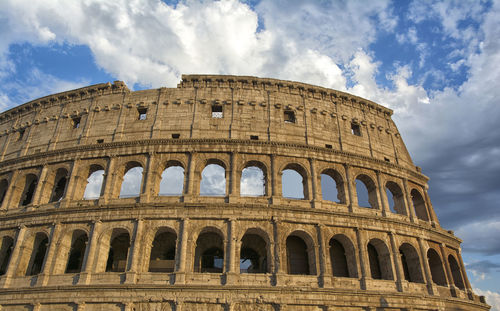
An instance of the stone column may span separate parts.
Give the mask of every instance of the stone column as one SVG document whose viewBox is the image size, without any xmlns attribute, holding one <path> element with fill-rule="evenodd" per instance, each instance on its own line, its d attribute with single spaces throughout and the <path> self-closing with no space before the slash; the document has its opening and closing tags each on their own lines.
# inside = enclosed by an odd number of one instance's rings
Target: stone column
<svg viewBox="0 0 500 311">
<path fill-rule="evenodd" d="M 138 272 L 138 264 L 139 258 L 138 258 L 142 248 L 142 243 L 141 243 L 144 224 L 144 220 L 140 219 L 136 219 L 135 224 L 134 236 L 132 242 L 131 246 L 132 246 L 130 251 L 129 249 L 129 253 L 131 257 L 129 261 L 129 265 L 128 269 L 126 273 L 126 279 L 125 283 L 136 283 L 136 276 Z"/>
<path fill-rule="evenodd" d="M 469 298 L 472 297 L 473 294 L 470 282 L 469 281 L 465 268 L 465 266 L 462 259 L 461 248 L 459 248 L 458 251 L 458 258 L 460 266 L 460 267 L 464 281 L 465 288 Z"/>
<path fill-rule="evenodd" d="M 274 275 L 274 280 L 273 285 L 277 285 L 282 277 L 286 272 L 285 267 L 286 263 L 282 263 L 282 259 L 281 255 L 282 251 L 280 237 L 280 227 L 281 221 L 274 216 L 272 220 L 273 226 L 274 251 L 274 266 L 275 270 L 273 271 Z M 286 245 L 285 247 L 285 253 L 286 251 Z"/>
<path fill-rule="evenodd" d="M 189 156 L 189 160 L 186 184 L 184 188 L 185 195 L 183 196 L 187 199 L 188 199 L 199 194 L 199 185 L 196 184 L 195 169 L 196 171 L 196 157 L 197 153 L 195 152 L 191 152 Z"/>
<path fill-rule="evenodd" d="M 225 268 L 226 274 L 226 284 L 231 284 L 235 283 L 236 273 L 237 275 L 236 264 L 237 257 L 236 250 L 237 246 L 236 221 L 235 219 L 228 219 L 227 247 L 227 251 L 228 253 L 226 262 L 228 266 Z"/>
<path fill-rule="evenodd" d="M 26 231 L 26 226 L 22 225 L 22 226 L 18 227 L 17 234 L 14 247 L 11 256 L 7 270 L 4 276 L 0 280 L 0 288 L 8 288 L 11 280 L 14 275 L 18 265 L 20 258 L 22 246 L 24 243 L 24 238 Z"/>
<path fill-rule="evenodd" d="M 439 222 L 433 208 L 430 198 L 428 194 L 428 186 L 426 183 L 424 191 L 424 198 L 426 205 L 427 208 L 426 208 L 432 225 L 434 226 L 439 225 Z"/>
<path fill-rule="evenodd" d="M 456 297 L 456 290 L 451 270 L 447 259 L 446 252 L 445 250 L 446 246 L 443 242 L 440 245 L 440 251 L 442 259 L 442 263 L 444 267 L 446 280 L 449 287 L 452 293 L 452 296 Z"/>
<path fill-rule="evenodd" d="M 181 228 L 180 239 L 178 239 L 176 255 L 175 284 L 184 284 L 185 282 L 186 267 L 187 253 L 187 247 L 189 231 L 189 218 L 182 219 Z"/>
<path fill-rule="evenodd" d="M 366 282 L 367 279 L 371 279 L 370 269 L 369 264 L 369 260 L 365 243 L 365 241 L 363 229 L 357 228 L 356 229 L 356 234 L 358 247 L 360 267 L 361 268 L 360 287 L 365 290 L 367 289 Z"/>
<path fill-rule="evenodd" d="M 309 196 L 308 200 L 312 200 L 312 207 L 317 208 L 321 207 L 321 201 L 322 199 L 320 191 L 321 191 L 320 187 L 318 185 L 318 179 L 316 171 L 316 160 L 312 158 L 309 158 L 310 170 L 311 174 L 310 179 L 310 186 L 308 186 Z"/>
<path fill-rule="evenodd" d="M 237 182 L 238 184 L 237 177 L 237 173 L 238 173 L 236 168 L 238 160 L 238 155 L 234 152 L 233 151 L 230 155 L 230 172 L 229 185 L 227 195 L 229 198 L 229 202 L 233 201 L 233 202 L 237 200 L 239 198 L 239 194 L 237 190 Z"/>
<path fill-rule="evenodd" d="M 279 201 L 281 197 L 281 188 L 279 188 L 278 178 L 279 178 L 278 174 L 279 174 L 276 161 L 276 156 L 272 154 L 270 155 L 271 161 L 271 191 L 272 201 L 274 204 L 279 203 Z"/>
<path fill-rule="evenodd" d="M 95 221 L 92 226 L 92 230 L 89 238 L 89 242 L 87 245 L 85 252 L 80 275 L 79 274 L 78 284 L 90 284 L 91 275 L 93 272 L 93 267 L 94 265 L 96 252 L 99 246 L 98 243 L 98 237 L 100 233 L 102 224 L 101 221 Z"/>
<path fill-rule="evenodd" d="M 396 282 L 397 290 L 401 292 L 403 291 L 403 285 L 404 275 L 402 263 L 400 257 L 400 253 L 395 241 L 395 232 L 391 231 L 387 234 L 389 234 L 392 252 L 391 251 L 394 264 L 396 275 Z"/>
<path fill-rule="evenodd" d="M 418 241 L 421 254 L 421 258 L 424 269 L 424 275 L 428 290 L 430 295 L 437 295 L 438 293 L 433 282 L 428 260 L 427 259 L 427 253 L 424 244 L 424 240 L 420 237 L 418 237 Z"/>
<path fill-rule="evenodd" d="M 159 173 L 155 171 L 156 165 L 156 160 L 154 152 L 149 152 L 147 159 L 147 164 L 143 171 L 143 182 L 139 199 L 140 203 L 149 202 L 151 196 L 157 195 L 155 187 L 157 174 Z"/>
<path fill-rule="evenodd" d="M 410 221 L 413 222 L 418 222 L 418 220 L 415 214 L 415 210 L 413 204 L 413 202 L 409 188 L 408 181 L 406 178 L 404 179 L 403 180 L 404 189 L 405 193 L 405 197 L 408 204 L 407 204 L 409 212 Z"/>
<path fill-rule="evenodd" d="M 61 228 L 61 224 L 57 223 L 52 224 L 48 248 L 46 254 L 42 268 L 42 270 L 37 279 L 37 286 L 47 286 L 49 277 L 52 273 L 52 267 L 55 260 L 56 255 L 58 246 L 58 242 L 60 235 Z"/>
<path fill-rule="evenodd" d="M 328 268 L 326 262 L 326 254 L 325 243 L 323 234 L 324 226 L 323 224 L 316 224 L 317 236 L 318 242 L 318 246 L 319 268 L 319 273 L 320 287 L 331 287 L 331 272 Z M 326 272 L 329 271 L 330 273 Z"/>
<path fill-rule="evenodd" d="M 67 186 L 65 192 L 65 193 L 60 203 L 60 207 L 65 207 L 70 201 L 75 200 L 79 200 L 83 198 L 75 198 L 74 195 L 77 186 L 78 187 L 82 187 L 83 185 L 82 181 L 85 179 L 78 175 L 78 170 L 79 172 L 81 162 L 79 159 L 75 159 L 71 168 L 71 170 L 69 178 L 67 182 Z"/>
<path fill-rule="evenodd" d="M 383 185 L 381 180 L 380 171 L 376 170 L 377 181 L 378 187 L 381 206 L 382 215 L 385 217 L 389 214 L 391 213 L 386 191 L 384 191 L 385 189 L 384 185 Z"/>
<path fill-rule="evenodd" d="M 33 206 L 38 206 L 41 202 L 43 192 L 46 191 L 45 186 L 47 182 L 47 175 L 48 169 L 47 165 L 44 165 L 39 176 L 38 181 L 35 192 L 33 196 L 32 203 Z"/>
<path fill-rule="evenodd" d="M 353 184 L 351 180 L 350 170 L 350 166 L 346 164 L 344 164 L 345 171 L 346 175 L 346 181 L 348 193 L 348 198 L 349 202 L 346 202 L 348 207 L 349 212 L 353 212 L 353 206 L 357 200 L 354 196 L 353 189 L 352 190 Z"/>
<path fill-rule="evenodd" d="M 99 199 L 99 205 L 103 205 L 107 204 L 109 200 L 115 197 L 114 190 L 117 177 L 116 174 L 115 169 L 116 161 L 117 161 L 115 156 L 112 156 L 109 160 L 105 173 L 103 177 L 105 177 L 103 183 L 102 188 L 103 186 L 103 194 Z"/>
</svg>

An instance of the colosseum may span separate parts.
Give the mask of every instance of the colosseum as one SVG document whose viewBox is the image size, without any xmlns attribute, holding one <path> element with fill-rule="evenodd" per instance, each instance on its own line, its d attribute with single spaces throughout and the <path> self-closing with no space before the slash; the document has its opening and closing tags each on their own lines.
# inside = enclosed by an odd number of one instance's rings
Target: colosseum
<svg viewBox="0 0 500 311">
<path fill-rule="evenodd" d="M 0 310 L 239 310 L 331 310 L 490 310 L 483 297 L 473 294 L 461 256 L 460 239 L 440 226 L 428 195 L 427 177 L 414 164 L 391 117 L 392 111 L 373 102 L 343 92 L 302 83 L 244 76 L 184 75 L 177 87 L 130 91 L 123 82 L 103 83 L 36 99 L 0 114 Z"/>
</svg>

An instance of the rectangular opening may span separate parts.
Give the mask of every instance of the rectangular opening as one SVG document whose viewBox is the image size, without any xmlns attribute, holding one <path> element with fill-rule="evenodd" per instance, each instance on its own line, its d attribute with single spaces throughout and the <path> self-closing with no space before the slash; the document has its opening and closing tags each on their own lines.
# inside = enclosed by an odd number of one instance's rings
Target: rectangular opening
<svg viewBox="0 0 500 311">
<path fill-rule="evenodd" d="M 20 131 L 19 129 L 19 135 L 17 140 L 20 141 L 22 140 L 25 132 L 25 129 L 21 129 Z"/>
<path fill-rule="evenodd" d="M 223 118 L 223 107 L 220 105 L 212 105 L 212 118 Z"/>
<path fill-rule="evenodd" d="M 146 120 L 147 118 L 147 108 L 138 108 L 138 120 Z"/>
<path fill-rule="evenodd" d="M 295 120 L 295 115 L 294 111 L 290 110 L 285 110 L 284 113 L 284 119 L 285 123 L 295 123 L 296 119 Z"/>
<path fill-rule="evenodd" d="M 325 144 L 325 148 L 330 149 L 332 149 L 332 145 L 330 144 Z"/>
<path fill-rule="evenodd" d="M 180 138 L 180 134 L 178 133 L 173 134 L 171 135 L 173 139 L 179 139 Z"/>
<path fill-rule="evenodd" d="M 390 162 L 390 159 L 386 157 L 384 157 L 384 159 L 386 162 Z"/>
<path fill-rule="evenodd" d="M 355 123 L 351 123 L 351 132 L 352 134 L 357 136 L 361 136 L 361 134 L 360 125 Z"/>
<path fill-rule="evenodd" d="M 104 139 L 97 139 L 97 143 L 99 144 L 104 142 Z"/>
<path fill-rule="evenodd" d="M 252 140 L 257 140 L 260 138 L 256 135 L 251 135 L 250 138 Z"/>
<path fill-rule="evenodd" d="M 72 119 L 73 129 L 76 129 L 80 127 L 81 118 L 79 117 L 74 118 Z"/>
</svg>

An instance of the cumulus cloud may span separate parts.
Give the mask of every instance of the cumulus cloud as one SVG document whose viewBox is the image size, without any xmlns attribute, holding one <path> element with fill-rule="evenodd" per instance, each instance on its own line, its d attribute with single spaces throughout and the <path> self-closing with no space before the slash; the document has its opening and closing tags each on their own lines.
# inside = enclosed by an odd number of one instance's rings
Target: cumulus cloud
<svg viewBox="0 0 500 311">
<path fill-rule="evenodd" d="M 184 169 L 180 166 L 171 166 L 163 171 L 161 175 L 161 179 L 159 191 L 159 195 L 181 195 L 183 190 L 184 176 Z"/>
<path fill-rule="evenodd" d="M 485 296 L 486 302 L 492 307 L 490 311 L 500 311 L 500 293 L 492 291 L 486 290 L 482 290 L 478 288 L 473 288 L 474 292 L 479 295 Z"/>
<path fill-rule="evenodd" d="M 240 191 L 241 195 L 248 196 L 261 196 L 265 194 L 265 184 L 264 175 L 261 169 L 257 167 L 246 167 L 242 172 L 240 184 Z"/>
<path fill-rule="evenodd" d="M 200 184 L 200 194 L 207 196 L 222 196 L 226 194 L 226 185 L 225 170 L 222 166 L 215 164 L 209 164 L 203 169 L 202 174 L 202 178 Z"/>
</svg>

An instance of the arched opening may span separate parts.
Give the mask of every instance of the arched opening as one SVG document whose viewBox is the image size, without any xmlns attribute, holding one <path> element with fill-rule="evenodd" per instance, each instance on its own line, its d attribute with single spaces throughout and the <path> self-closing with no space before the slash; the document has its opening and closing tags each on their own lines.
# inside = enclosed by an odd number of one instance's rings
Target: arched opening
<svg viewBox="0 0 500 311">
<path fill-rule="evenodd" d="M 321 179 L 322 199 L 342 204 L 346 203 L 343 178 L 337 171 L 330 169 L 326 169 L 321 175 Z"/>
<path fill-rule="evenodd" d="M 259 235 L 250 233 L 246 233 L 243 237 L 241 241 L 240 258 L 240 273 L 268 273 L 268 261 L 267 256 L 268 250 L 266 241 Z"/>
<path fill-rule="evenodd" d="M 4 236 L 2 239 L 1 244 L 2 242 L 0 249 L 0 275 L 4 275 L 6 273 L 11 256 L 13 249 L 14 242 L 12 238 L 8 236 Z"/>
<path fill-rule="evenodd" d="M 438 285 L 443 286 L 447 286 L 446 276 L 445 275 L 441 258 L 437 252 L 433 249 L 432 248 L 428 250 L 427 255 L 428 263 L 431 271 L 432 281 Z"/>
<path fill-rule="evenodd" d="M 44 263 L 48 245 L 48 239 L 47 234 L 38 232 L 35 237 L 31 256 L 27 271 L 26 272 L 26 276 L 30 276 L 37 275 L 42 271 Z"/>
<path fill-rule="evenodd" d="M 240 196 L 263 196 L 266 194 L 265 187 L 265 174 L 263 170 L 258 166 L 252 165 L 253 166 L 248 166 L 243 169 L 240 181 Z"/>
<path fill-rule="evenodd" d="M 378 239 L 372 239 L 367 246 L 370 267 L 371 277 L 374 279 L 393 280 L 392 268 L 390 254 L 388 249 L 384 242 Z"/>
<path fill-rule="evenodd" d="M 200 234 L 196 242 L 194 269 L 195 272 L 210 273 L 222 273 L 224 268 L 224 250 L 223 240 L 222 236 L 218 233 L 214 232 L 205 232 Z"/>
<path fill-rule="evenodd" d="M 129 233 L 122 229 L 114 229 L 112 234 L 110 246 L 108 256 L 106 263 L 106 272 L 124 272 L 126 268 L 129 248 L 130 246 L 130 240 Z"/>
<path fill-rule="evenodd" d="M 173 272 L 175 267 L 175 261 L 176 245 L 177 235 L 171 231 L 159 230 L 154 238 L 151 250 L 149 265 L 149 272 L 167 272 L 165 273 Z"/>
<path fill-rule="evenodd" d="M 202 178 L 200 184 L 200 195 L 205 196 L 226 196 L 226 185 L 225 168 L 222 162 L 216 161 L 213 163 L 209 162 L 209 164 L 203 169 L 202 174 Z"/>
<path fill-rule="evenodd" d="M 376 186 L 372 179 L 366 175 L 362 174 L 357 177 L 355 181 L 356 185 L 356 189 L 358 204 L 358 206 L 363 207 L 377 209 L 378 205 Z"/>
<path fill-rule="evenodd" d="M 401 189 L 397 183 L 390 181 L 389 180 L 386 184 L 386 191 L 387 199 L 389 203 L 389 206 L 392 212 L 395 213 L 402 215 L 406 215 L 406 212 L 403 193 Z"/>
<path fill-rule="evenodd" d="M 84 231 L 80 230 L 75 230 L 73 233 L 71 247 L 69 252 L 68 261 L 66 266 L 65 273 L 80 273 L 82 265 L 88 240 L 88 236 Z"/>
<path fill-rule="evenodd" d="M 314 275 L 315 273 L 314 268 L 313 270 L 310 263 L 314 263 L 313 249 L 307 245 L 303 238 L 294 234 L 292 234 L 287 237 L 286 242 L 287 268 L 288 274 L 299 275 Z"/>
<path fill-rule="evenodd" d="M 38 180 L 37 176 L 33 174 L 27 174 L 25 178 L 25 186 L 22 193 L 20 201 L 20 206 L 25 206 L 32 203 L 33 198 L 36 188 Z"/>
<path fill-rule="evenodd" d="M 86 187 L 83 195 L 83 199 L 88 200 L 98 199 L 102 194 L 102 186 L 103 184 L 105 171 L 101 166 L 97 165 L 91 165 L 90 168 Z"/>
<path fill-rule="evenodd" d="M 54 185 L 50 201 L 48 202 L 57 202 L 62 199 L 65 193 L 66 188 L 68 179 L 68 172 L 65 168 L 61 168 L 57 170 L 54 181 Z"/>
<path fill-rule="evenodd" d="M 282 172 L 282 176 L 281 180 L 282 184 L 282 195 L 284 198 L 297 199 L 303 199 L 307 198 L 307 182 L 306 173 L 304 169 L 300 166 L 296 164 L 288 164 Z"/>
<path fill-rule="evenodd" d="M 449 265 L 451 270 L 455 286 L 460 289 L 464 290 L 465 286 L 463 280 L 461 270 L 457 262 L 457 261 L 453 255 L 449 255 L 448 258 Z"/>
<path fill-rule="evenodd" d="M 0 208 L 3 203 L 6 193 L 8 189 L 8 181 L 6 179 L 2 179 L 0 182 Z"/>
<path fill-rule="evenodd" d="M 175 161 L 168 161 L 167 166 L 161 175 L 161 180 L 158 195 L 163 196 L 179 196 L 183 194 L 184 182 L 184 176 L 185 172 L 183 166 L 179 162 Z"/>
<path fill-rule="evenodd" d="M 400 246 L 399 251 L 401 262 L 403 267 L 404 277 L 406 281 L 411 282 L 424 283 L 423 275 L 421 270 L 421 266 L 419 256 L 416 250 L 410 243 L 405 243 Z"/>
<path fill-rule="evenodd" d="M 411 191 L 411 195 L 414 208 L 417 218 L 422 220 L 427 221 L 429 220 L 428 216 L 425 202 L 421 194 L 418 190 L 414 189 Z"/>
<path fill-rule="evenodd" d="M 119 197 L 122 198 L 138 197 L 141 193 L 141 189 L 143 173 L 143 169 L 141 165 L 137 162 L 129 162 L 126 167 L 126 173 L 124 174 L 122 183 Z"/>
<path fill-rule="evenodd" d="M 357 277 L 357 270 L 354 247 L 352 243 L 346 236 L 339 234 L 330 239 L 329 245 L 330 247 L 330 259 L 332 268 L 332 272 L 333 276 L 338 277 Z"/>
</svg>

